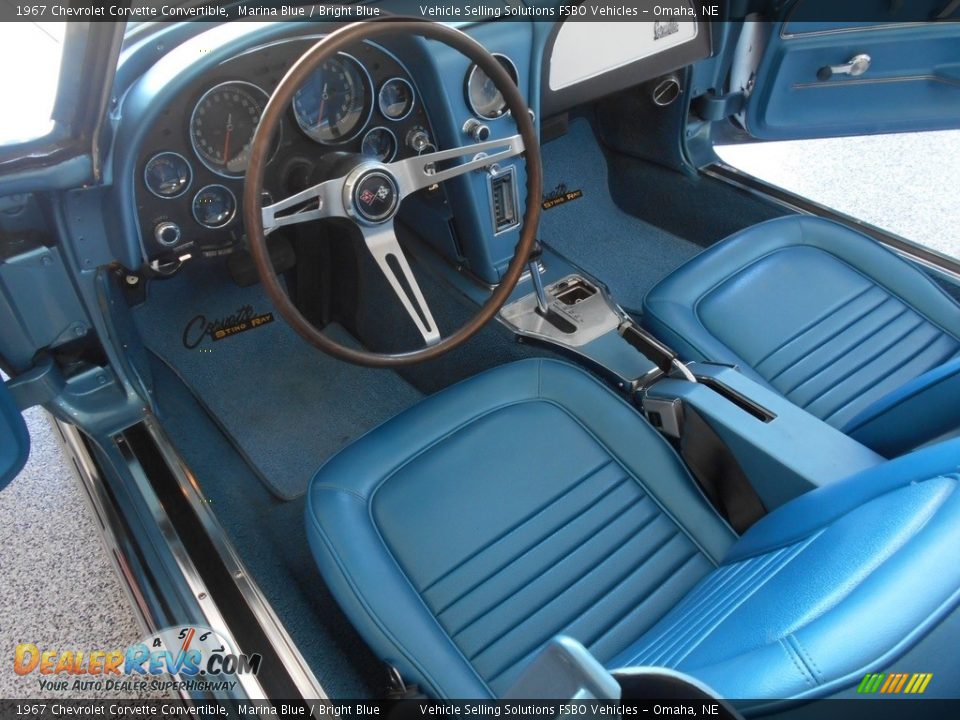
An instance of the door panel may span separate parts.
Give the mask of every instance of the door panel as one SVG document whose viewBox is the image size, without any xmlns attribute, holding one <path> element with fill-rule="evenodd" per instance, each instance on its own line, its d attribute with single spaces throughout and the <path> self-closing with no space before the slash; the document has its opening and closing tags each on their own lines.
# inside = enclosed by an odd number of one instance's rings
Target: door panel
<svg viewBox="0 0 960 720">
<path fill-rule="evenodd" d="M 0 491 L 20 472 L 25 463 L 29 452 L 30 442 L 25 423 L 19 409 L 13 400 L 5 384 L 0 380 Z"/>
<path fill-rule="evenodd" d="M 853 20 L 826 22 L 823 0 L 800 0 L 787 15 L 785 22 L 773 24 L 766 48 L 756 72 L 754 88 L 748 101 L 743 121 L 748 132 L 759 139 L 778 140 L 960 128 L 960 22 L 916 22 L 918 18 L 936 17 L 943 7 L 949 9 L 948 0 L 910 0 L 908 14 L 901 8 L 893 10 L 891 0 L 871 0 L 860 5 L 876 6 L 872 15 L 864 11 L 862 17 L 889 18 L 888 22 Z M 864 72 L 845 73 L 842 66 L 861 54 L 870 57 Z M 838 72 L 826 71 L 833 66 Z"/>
</svg>

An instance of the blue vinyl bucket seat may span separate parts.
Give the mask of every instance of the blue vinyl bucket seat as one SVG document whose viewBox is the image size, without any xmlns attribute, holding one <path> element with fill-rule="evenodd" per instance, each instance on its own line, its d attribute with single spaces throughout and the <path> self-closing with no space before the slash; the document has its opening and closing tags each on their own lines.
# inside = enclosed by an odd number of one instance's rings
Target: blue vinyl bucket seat
<svg viewBox="0 0 960 720">
<path fill-rule="evenodd" d="M 734 365 L 751 378 L 780 393 L 799 406 L 889 458 L 960 428 L 960 306 L 926 275 L 873 240 L 840 224 L 814 217 L 790 216 L 765 222 L 740 232 L 697 255 L 649 291 L 644 302 L 643 325 L 687 360 L 706 360 Z"/>
<path fill-rule="evenodd" d="M 318 471 L 307 494 L 306 522 L 309 542 L 324 579 L 351 620 L 377 655 L 431 695 L 454 698 L 502 696 L 549 638 L 561 633 L 581 641 L 605 667 L 660 666 L 685 671 L 729 698 L 817 697 L 857 685 L 867 671 L 882 671 L 914 645 L 938 638 L 949 650 L 924 654 L 923 672 L 958 673 L 956 622 L 945 621 L 959 604 L 960 566 L 954 559 L 960 543 L 960 441 L 950 441 L 886 463 L 807 494 L 773 511 L 739 538 L 706 501 L 674 450 L 635 409 L 583 370 L 552 360 L 528 360 L 490 370 L 428 398 L 350 445 Z"/>
</svg>

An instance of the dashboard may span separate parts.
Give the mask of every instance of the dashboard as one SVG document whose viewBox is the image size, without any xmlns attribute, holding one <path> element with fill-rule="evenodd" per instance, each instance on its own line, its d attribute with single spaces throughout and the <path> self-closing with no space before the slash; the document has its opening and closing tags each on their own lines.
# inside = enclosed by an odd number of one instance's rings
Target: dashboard
<svg viewBox="0 0 960 720">
<path fill-rule="evenodd" d="M 111 115 L 113 130 L 110 186 L 104 197 L 104 230 L 114 257 L 129 269 L 149 264 L 156 270 L 173 272 L 182 260 L 227 255 L 244 246 L 242 196 L 251 140 L 267 101 L 286 72 L 331 26 L 321 23 L 232 23 L 171 25 L 164 36 L 127 49 L 118 66 L 118 97 Z M 316 69 L 284 110 L 265 173 L 263 204 L 279 201 L 324 179 L 325 160 L 347 152 L 388 162 L 437 149 L 441 150 L 513 136 L 518 130 L 494 84 L 464 56 L 450 47 L 400 32 L 377 41 L 358 43 Z M 635 36 L 616 40 L 622 56 L 599 57 L 596 68 L 564 36 L 562 22 L 478 22 L 461 28 L 491 52 L 518 86 L 539 126 L 539 111 L 553 115 L 641 81 L 709 52 L 709 34 L 693 28 L 685 45 L 656 39 L 662 52 L 638 51 Z M 486 284 L 496 284 L 518 241 L 526 176 L 523 158 L 513 158 L 494 170 L 466 174 L 443 183 L 428 199 L 422 192 L 406 200 L 399 216 L 451 263 Z M 553 73 L 576 55 L 578 74 L 567 85 L 553 87 Z"/>
<path fill-rule="evenodd" d="M 229 59 L 179 92 L 147 132 L 139 154 L 135 183 L 137 213 L 145 252 L 149 258 L 190 251 L 207 256 L 230 253 L 243 238 L 240 204 L 253 135 L 270 95 L 288 69 L 319 38 L 307 37 L 259 46 Z M 323 179 L 316 177 L 318 160 L 329 153 L 355 153 L 387 163 L 434 149 L 433 131 L 413 77 L 394 55 L 373 43 L 363 43 L 330 59 L 314 70 L 307 82 L 299 88 L 273 137 L 264 190 L 263 204 L 285 198 Z"/>
</svg>

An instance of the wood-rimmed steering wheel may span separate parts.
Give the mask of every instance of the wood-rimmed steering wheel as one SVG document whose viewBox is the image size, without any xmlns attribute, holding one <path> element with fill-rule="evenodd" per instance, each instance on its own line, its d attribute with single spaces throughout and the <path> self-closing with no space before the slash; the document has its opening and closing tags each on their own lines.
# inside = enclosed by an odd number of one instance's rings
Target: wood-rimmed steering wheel
<svg viewBox="0 0 960 720">
<path fill-rule="evenodd" d="M 524 98 L 507 72 L 483 46 L 459 30 L 429 21 L 393 19 L 352 23 L 328 35 L 309 49 L 290 69 L 277 86 L 263 112 L 252 143 L 243 196 L 243 216 L 250 249 L 259 277 L 280 315 L 308 342 L 331 356 L 359 365 L 382 367 L 410 364 L 435 358 L 464 343 L 494 317 L 512 292 L 523 272 L 535 240 L 540 213 L 542 169 L 538 138 Z M 261 205 L 265 169 L 272 150 L 271 139 L 297 90 L 325 60 L 359 42 L 397 33 L 413 34 L 442 42 L 465 55 L 486 73 L 501 93 L 519 132 L 512 136 L 429 153 L 389 163 L 360 158 L 339 177 L 328 179 L 269 206 Z M 394 233 L 394 218 L 403 199 L 418 190 L 519 155 L 524 155 L 526 170 L 526 198 L 519 243 L 503 277 L 479 310 L 458 330 L 442 338 L 414 274 Z M 359 227 L 365 244 L 425 342 L 422 348 L 400 353 L 378 353 L 342 345 L 313 326 L 294 305 L 276 275 L 267 250 L 266 235 L 280 227 L 325 218 L 347 218 Z"/>
</svg>

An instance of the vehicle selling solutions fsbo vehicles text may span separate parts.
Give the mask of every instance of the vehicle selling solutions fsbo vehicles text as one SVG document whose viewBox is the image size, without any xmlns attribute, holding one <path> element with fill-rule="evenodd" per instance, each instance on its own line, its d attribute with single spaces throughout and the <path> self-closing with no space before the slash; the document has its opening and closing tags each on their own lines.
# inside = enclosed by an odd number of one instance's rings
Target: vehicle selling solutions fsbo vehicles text
<svg viewBox="0 0 960 720">
<path fill-rule="evenodd" d="M 421 15 L 429 19 L 474 18 L 535 17 L 543 19 L 555 18 L 634 18 L 641 19 L 645 16 L 678 18 L 683 17 L 694 17 L 698 14 L 691 5 L 662 6 L 657 4 L 648 10 L 626 5 L 586 3 L 582 4 L 561 5 L 556 7 L 471 5 L 457 6 L 421 4 L 419 8 Z M 702 5 L 700 11 L 702 16 L 719 16 L 719 5 Z"/>
</svg>

